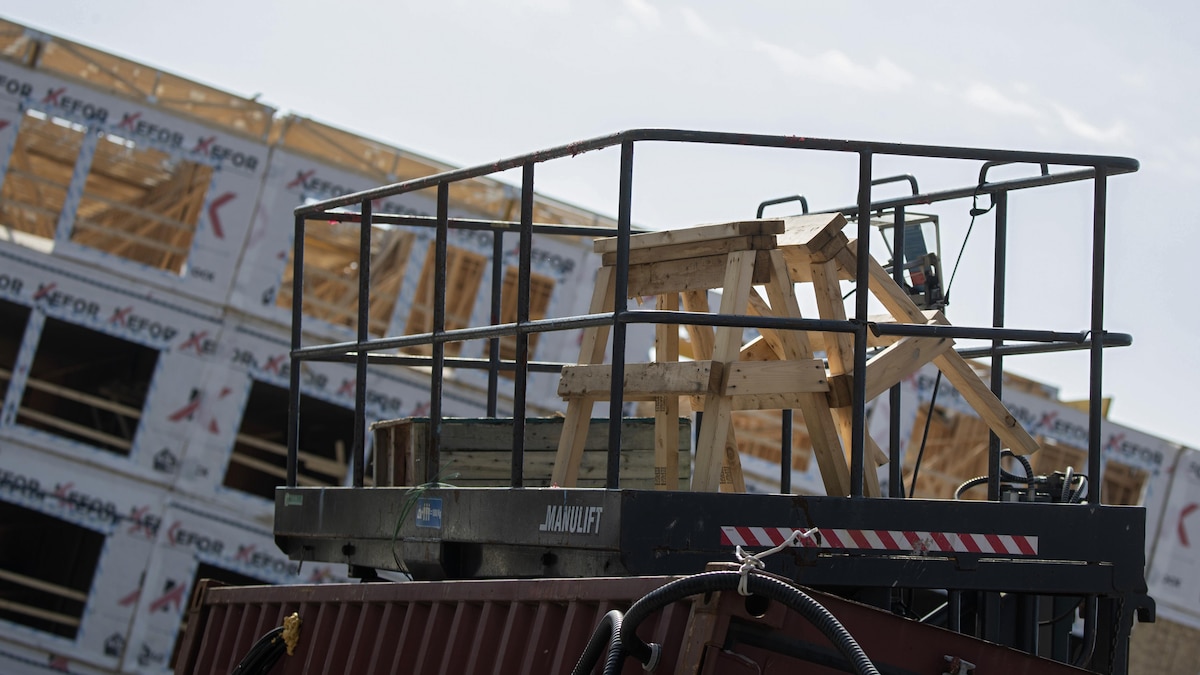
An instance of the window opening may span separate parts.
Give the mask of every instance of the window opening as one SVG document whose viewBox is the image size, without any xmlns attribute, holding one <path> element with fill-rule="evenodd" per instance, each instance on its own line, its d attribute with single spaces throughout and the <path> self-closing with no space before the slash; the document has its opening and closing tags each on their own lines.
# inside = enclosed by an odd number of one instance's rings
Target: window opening
<svg viewBox="0 0 1200 675">
<path fill-rule="evenodd" d="M 0 501 L 0 618 L 48 633 L 74 639 L 77 635 L 105 538 L 102 534 L 27 508 Z"/>
<path fill-rule="evenodd" d="M 58 219 L 64 204 L 74 169 L 86 132 L 86 127 L 30 109 L 22 119 L 0 193 L 0 224 L 5 228 L 50 240 L 54 238 Z"/>
<path fill-rule="evenodd" d="M 48 317 L 45 323 L 24 390 L 17 417 L 18 423 L 86 443 L 120 455 L 129 456 L 158 358 L 157 350 Z"/>
<path fill-rule="evenodd" d="M 529 320 L 543 320 L 547 314 L 550 301 L 556 282 L 550 277 L 531 272 L 530 277 L 530 297 Z M 517 308 L 519 281 L 519 269 L 510 265 L 506 270 L 502 288 L 500 322 L 505 323 L 515 323 L 517 319 Z M 517 340 L 515 335 L 500 337 L 500 359 L 513 362 L 517 356 L 516 350 Z M 540 333 L 529 334 L 529 357 L 533 360 Z M 500 375 L 510 378 L 514 377 L 513 371 L 502 371 Z M 485 348 L 485 357 L 490 355 L 490 342 Z"/>
<path fill-rule="evenodd" d="M 286 482 L 288 390 L 258 381 L 253 382 L 224 481 L 225 486 L 273 500 L 275 488 Z M 301 486 L 332 486 L 342 484 L 347 474 L 347 453 L 353 442 L 353 410 L 302 395 L 301 406 L 297 483 Z"/>
<path fill-rule="evenodd" d="M 10 380 L 24 335 L 30 313 L 29 308 L 0 299 L 0 326 L 4 326 L 0 334 L 0 401 L 2 401 Z"/>
<path fill-rule="evenodd" d="M 183 271 L 212 175 L 212 167 L 183 159 L 153 147 L 110 134 L 99 138 L 78 209 L 71 237 L 73 242 L 179 275 Z"/>
<path fill-rule="evenodd" d="M 481 282 L 487 263 L 486 256 L 448 245 L 446 264 L 446 289 L 445 330 L 463 329 L 469 326 L 471 314 L 478 297 Z M 422 272 L 405 330 L 406 334 L 430 333 L 433 329 L 433 318 L 436 262 L 436 247 L 430 246 L 423 265 Z M 461 343 L 445 343 L 445 356 L 457 356 L 461 350 Z M 432 353 L 432 345 L 420 345 L 406 349 L 411 353 L 428 355 Z"/>
<path fill-rule="evenodd" d="M 337 325 L 357 329 L 359 226 L 355 224 L 317 221 L 310 221 L 305 225 L 303 314 Z M 372 227 L 371 282 L 369 332 L 379 337 L 386 334 L 415 236 L 410 232 L 392 228 Z M 292 304 L 293 260 L 290 255 L 276 301 L 278 306 L 290 309 Z"/>
</svg>

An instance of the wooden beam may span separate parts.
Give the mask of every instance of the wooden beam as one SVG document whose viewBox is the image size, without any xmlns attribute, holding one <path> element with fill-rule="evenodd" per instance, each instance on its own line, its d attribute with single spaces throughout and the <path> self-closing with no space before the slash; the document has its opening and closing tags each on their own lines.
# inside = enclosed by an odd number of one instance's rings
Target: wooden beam
<svg viewBox="0 0 1200 675">
<path fill-rule="evenodd" d="M 933 361 L 955 388 L 1001 440 L 1004 445 L 1017 454 L 1026 455 L 1037 451 L 1038 444 L 1017 421 L 1003 404 L 990 390 L 957 352 L 949 350 L 936 357 Z M 872 258 L 868 260 L 870 290 L 892 315 L 910 323 L 922 323 L 924 316 L 921 311 L 887 273 L 879 263 Z M 844 267 L 857 264 L 857 241 L 851 241 L 845 251 L 839 255 L 839 263 Z"/>
<path fill-rule="evenodd" d="M 630 266 L 629 272 L 628 295 L 632 297 L 656 295 L 721 288 L 725 277 L 727 259 L 732 253 L 695 258 Z M 766 251 L 742 251 L 751 255 L 754 284 L 766 283 L 769 277 Z M 740 306 L 732 314 L 742 311 Z"/>
<path fill-rule="evenodd" d="M 809 255 L 812 262 L 818 263 L 827 261 L 844 246 L 845 238 L 840 234 L 846 225 L 846 221 L 840 212 L 785 217 L 785 231 L 776 238 L 780 249 L 792 247 L 801 249 Z"/>
<path fill-rule="evenodd" d="M 681 362 L 656 362 L 625 365 L 623 384 L 624 397 L 630 400 L 651 400 L 663 396 L 680 396 L 701 395 L 720 391 L 723 368 L 723 363 L 708 360 Z M 607 364 L 563 366 L 557 394 L 564 399 L 576 397 L 590 398 L 594 400 L 607 400 L 611 394 L 612 378 L 611 366 Z"/>
<path fill-rule="evenodd" d="M 735 362 L 727 367 L 721 392 L 726 396 L 814 392 L 828 392 L 829 384 L 824 364 L 821 360 L 809 359 L 807 360 L 796 360 L 745 362 Z"/>
<path fill-rule="evenodd" d="M 742 347 L 739 358 L 741 362 L 760 361 L 777 361 L 781 358 L 779 353 L 768 342 L 764 336 L 760 334 Z"/>
<path fill-rule="evenodd" d="M 4 569 L 0 569 L 0 579 L 72 600 L 83 603 L 87 602 L 88 594 L 84 592 Z"/>
<path fill-rule="evenodd" d="M 677 490 L 679 486 L 679 398 L 675 396 L 660 396 L 655 401 L 655 414 L 654 483 L 655 489 L 668 490 Z M 679 358 L 679 327 L 675 324 L 660 324 L 655 326 L 655 350 L 656 360 L 662 362 L 677 362 Z M 680 296 L 674 293 L 656 297 L 656 310 L 677 311 L 680 305 Z"/>
<path fill-rule="evenodd" d="M 741 476 L 740 461 L 735 450 L 731 456 L 727 451 L 732 409 L 730 398 L 716 394 L 708 394 L 705 398 L 705 411 L 697 443 L 696 459 L 692 485 L 694 491 L 717 491 L 720 486 L 720 470 L 723 463 L 737 462 L 736 468 L 728 465 L 733 481 Z M 746 307 L 751 289 L 757 253 L 752 251 L 740 251 L 729 254 L 723 281 L 720 286 L 723 290 L 719 311 L 723 314 L 734 314 Z M 737 360 L 741 344 L 741 327 L 718 327 L 715 332 L 712 361 L 731 365 Z"/>
<path fill-rule="evenodd" d="M 711 359 L 714 340 L 714 330 L 712 326 L 702 325 L 686 325 L 685 329 L 688 334 L 691 345 L 692 358 L 696 360 L 703 359 Z M 693 290 L 682 293 L 682 300 L 684 311 L 709 314 L 710 308 L 708 302 L 706 290 Z"/>
<path fill-rule="evenodd" d="M 827 395 L 822 393 L 806 393 L 798 402 L 797 406 L 803 414 L 827 494 L 834 496 L 850 495 L 850 483 L 848 467 L 843 450 L 843 446 Z M 771 263 L 774 276 L 772 282 L 765 287 L 772 306 L 777 316 L 801 317 L 793 285 L 788 274 L 787 261 L 782 251 L 772 251 Z M 779 331 L 783 352 L 788 360 L 802 361 L 812 358 L 812 349 L 805 333 L 797 331 Z"/>
<path fill-rule="evenodd" d="M 775 247 L 776 241 L 774 235 L 760 235 L 728 238 L 647 248 L 634 249 L 630 251 L 629 264 L 633 265 L 725 254 L 739 250 L 768 250 Z M 616 266 L 616 251 L 602 254 L 602 265 L 609 266 Z"/>
<path fill-rule="evenodd" d="M 569 399 L 550 484 L 559 487 L 575 487 L 578 476 L 579 468 L 588 431 L 591 414 L 596 398 L 577 397 Z M 596 314 L 613 309 L 615 305 L 615 277 L 614 268 L 602 267 L 598 270 L 592 299 L 589 308 L 589 313 Z M 583 330 L 578 364 L 594 364 L 603 362 L 608 338 L 609 327 L 605 325 Z"/>
<path fill-rule="evenodd" d="M 764 219 L 760 220 L 737 221 L 656 232 L 630 235 L 630 250 L 694 243 L 734 237 L 770 235 L 777 235 L 784 232 L 784 219 Z M 618 237 L 607 237 L 594 240 L 594 251 L 600 254 L 616 252 Z"/>
</svg>

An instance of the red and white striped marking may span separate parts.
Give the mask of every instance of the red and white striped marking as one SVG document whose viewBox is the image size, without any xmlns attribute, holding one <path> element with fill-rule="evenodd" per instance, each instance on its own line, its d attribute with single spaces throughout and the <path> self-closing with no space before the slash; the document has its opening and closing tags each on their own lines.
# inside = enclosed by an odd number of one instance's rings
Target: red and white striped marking
<svg viewBox="0 0 1200 675">
<path fill-rule="evenodd" d="M 795 546 L 829 549 L 843 549 L 953 553 L 957 552 L 987 554 L 1038 555 L 1038 536 L 963 533 L 820 528 L 808 538 L 801 537 Z M 760 547 L 774 547 L 784 543 L 796 528 L 721 526 L 721 544 L 727 546 Z"/>
</svg>

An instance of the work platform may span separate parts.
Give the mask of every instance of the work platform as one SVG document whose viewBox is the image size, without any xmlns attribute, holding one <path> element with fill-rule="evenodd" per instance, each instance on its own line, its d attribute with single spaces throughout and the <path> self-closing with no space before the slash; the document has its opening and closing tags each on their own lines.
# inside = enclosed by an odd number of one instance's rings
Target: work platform
<svg viewBox="0 0 1200 675">
<path fill-rule="evenodd" d="M 1099 479 L 1084 485 L 1069 472 L 1059 490 L 1025 487 L 1037 477 L 1006 473 L 1001 456 L 1036 453 L 1039 444 L 1001 402 L 1004 358 L 1023 353 L 1084 350 L 1091 369 L 1087 476 L 1101 476 L 1101 374 L 1104 348 L 1131 344 L 1130 336 L 1105 330 L 1103 310 L 1107 180 L 1138 167 L 1128 158 L 668 130 L 634 130 L 297 207 L 293 241 L 303 243 L 306 223 L 333 218 L 360 225 L 363 251 L 368 251 L 371 224 L 415 224 L 434 228 L 432 318 L 427 334 L 369 339 L 370 300 L 359 292 L 356 341 L 309 346 L 302 343 L 303 245 L 295 251 L 288 483 L 276 492 L 276 541 L 293 561 L 340 561 L 368 580 L 379 569 L 401 570 L 424 579 L 653 575 L 696 573 L 713 561 L 732 561 L 737 547 L 763 551 L 798 536 L 796 544 L 766 559 L 767 568 L 809 586 L 857 594 L 896 612 L 922 590 L 943 594 L 940 622 L 954 630 L 1106 672 L 1123 673 L 1133 618 L 1153 619 L 1153 603 L 1145 593 L 1145 510 L 1104 504 Z M 632 212 L 634 148 L 646 143 L 719 145 L 849 154 L 857 158 L 854 204 L 799 218 L 765 219 L 660 233 L 635 233 Z M 1092 297 L 1090 323 L 1078 331 L 1016 329 L 1005 325 L 1008 199 L 1023 190 L 1082 181 L 1092 185 Z M 532 319 L 530 242 L 535 234 L 580 233 L 578 228 L 535 222 L 532 201 L 537 165 L 604 148 L 619 149 L 617 227 L 598 243 L 599 273 L 588 315 Z M 865 429 L 867 401 L 888 393 L 895 427 L 900 401 L 896 384 L 926 363 L 933 363 L 991 429 L 984 502 L 906 499 L 899 442 L 876 443 Z M 904 254 L 908 206 L 986 197 L 994 209 L 992 320 L 985 326 L 951 326 L 940 306 L 919 308 L 912 293 L 919 284 Z M 501 273 L 494 274 L 492 323 L 450 328 L 446 313 L 448 232 L 484 225 L 452 219 L 445 204 L 455 182 L 521 169 L 521 218 L 485 225 L 519 238 L 516 321 L 499 322 Z M 296 392 L 305 361 L 355 362 L 359 375 L 349 487 L 298 488 L 295 477 L 301 410 Z M 441 400 L 442 377 L 451 368 L 489 371 L 489 418 L 506 418 L 509 476 L 505 487 L 453 487 L 445 423 Z M 790 495 L 790 438 L 784 425 L 779 494 L 742 494 L 729 414 L 740 406 L 802 411 L 828 496 Z M 423 447 L 405 451 L 418 461 L 382 452 L 368 458 L 364 384 L 368 365 L 427 367 L 432 395 Z M 902 196 L 873 198 L 873 164 L 878 156 L 971 162 L 979 181 L 957 188 Z M 548 488 L 531 476 L 527 444 L 535 421 L 526 420 L 525 387 L 532 373 L 559 373 L 559 392 L 568 403 Z M 626 402 L 641 399 L 655 402 L 654 474 L 628 461 L 629 452 L 651 453 L 647 442 L 626 445 Z M 580 330 L 580 356 L 576 363 L 532 362 L 527 347 L 535 334 Z M 603 487 L 575 488 L 586 434 L 597 424 L 608 427 Z M 373 213 L 377 200 L 428 188 L 439 195 L 435 218 Z M 685 397 L 698 412 L 691 479 L 680 467 L 679 402 Z M 638 323 L 659 327 L 654 360 L 626 354 L 627 332 Z M 872 220 L 882 213 L 891 224 L 893 260 L 877 261 L 871 254 Z M 1032 176 L 989 181 L 989 169 L 1012 162 L 1040 167 Z M 801 316 L 794 292 L 812 283 L 819 315 Z M 462 358 L 447 345 L 485 341 L 487 358 Z M 514 385 L 511 410 L 500 410 L 494 391 L 506 375 Z M 990 358 L 991 381 L 985 386 L 965 359 Z M 690 335 L 693 361 L 682 361 L 677 342 L 681 325 Z M 1070 637 L 1077 604 L 1084 628 L 1081 640 Z M 872 296 L 891 315 L 882 321 L 870 315 Z M 608 416 L 592 421 L 593 403 L 608 401 Z M 855 283 L 849 308 L 843 298 L 842 281 Z M 710 291 L 720 291 L 719 310 L 707 311 Z M 654 309 L 634 309 L 630 297 L 653 303 Z M 650 479 L 655 490 L 630 489 L 630 484 Z M 370 277 L 369 258 L 362 257 L 359 279 Z M 516 343 L 505 360 L 499 343 Z"/>
</svg>

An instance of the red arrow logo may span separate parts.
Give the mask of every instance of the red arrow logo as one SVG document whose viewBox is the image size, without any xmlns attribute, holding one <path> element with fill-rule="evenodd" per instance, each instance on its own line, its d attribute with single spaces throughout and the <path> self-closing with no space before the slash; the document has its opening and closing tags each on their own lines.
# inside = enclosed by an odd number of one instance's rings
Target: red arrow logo
<svg viewBox="0 0 1200 675">
<path fill-rule="evenodd" d="M 212 201 L 208 210 L 209 219 L 214 233 L 217 237 L 223 239 L 223 228 L 219 217 L 217 214 L 217 210 L 232 200 L 236 197 L 235 193 L 230 192 L 226 192 Z"/>
<path fill-rule="evenodd" d="M 166 611 L 169 606 L 174 605 L 176 611 L 181 610 L 184 593 L 187 587 L 186 584 L 167 581 L 167 591 L 160 597 L 151 603 L 149 607 L 150 612 L 162 611 Z"/>
<path fill-rule="evenodd" d="M 1190 543 L 1187 534 L 1184 521 L 1190 514 L 1200 508 L 1200 504 L 1194 503 L 1190 503 L 1181 510 L 1177 526 L 1177 532 L 1182 546 L 1186 547 L 1190 547 Z"/>
</svg>

